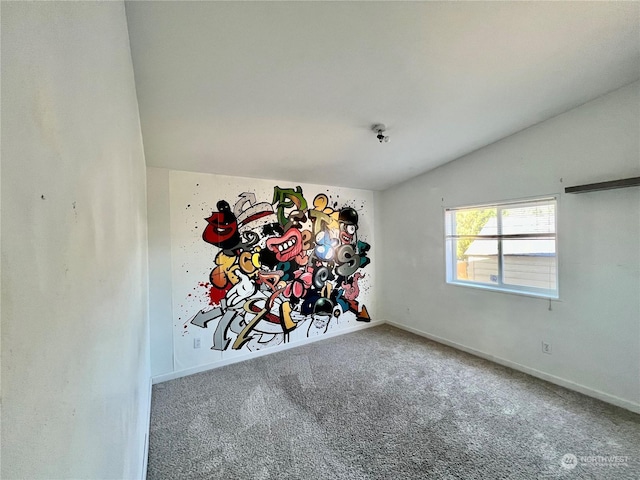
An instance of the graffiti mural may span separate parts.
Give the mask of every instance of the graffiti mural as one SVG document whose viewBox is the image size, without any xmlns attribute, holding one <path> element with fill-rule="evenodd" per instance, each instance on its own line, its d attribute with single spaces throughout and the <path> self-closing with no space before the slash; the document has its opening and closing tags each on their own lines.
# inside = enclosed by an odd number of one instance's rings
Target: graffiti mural
<svg viewBox="0 0 640 480">
<path fill-rule="evenodd" d="M 189 321 L 190 325 L 211 331 L 211 349 L 220 351 L 245 349 L 251 351 L 288 342 L 293 331 L 298 337 L 311 337 L 323 334 L 347 316 L 361 322 L 370 322 L 367 307 L 359 302 L 360 282 L 368 275 L 364 270 L 370 262 L 368 255 L 370 244 L 358 236 L 359 214 L 354 207 L 331 202 L 325 193 L 316 194 L 310 203 L 300 186 L 288 189 L 275 186 L 271 199 L 258 199 L 254 193 L 244 191 L 234 199 L 219 199 L 213 212 L 203 222 L 202 241 L 210 245 L 211 267 L 209 279 L 202 279 L 200 286 L 207 288 L 211 308 L 197 311 Z"/>
</svg>

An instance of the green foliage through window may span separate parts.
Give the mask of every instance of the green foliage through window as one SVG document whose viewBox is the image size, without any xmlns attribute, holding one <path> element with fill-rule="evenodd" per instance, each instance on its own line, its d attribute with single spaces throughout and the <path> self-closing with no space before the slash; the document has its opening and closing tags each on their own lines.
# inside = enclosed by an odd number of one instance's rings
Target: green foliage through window
<svg viewBox="0 0 640 480">
<path fill-rule="evenodd" d="M 478 235 L 490 218 L 496 217 L 496 208 L 487 208 L 485 209 L 480 209 L 460 210 L 455 213 L 456 231 L 458 235 Z M 465 252 L 469 246 L 475 239 L 471 238 L 462 238 L 457 241 L 457 257 L 460 261 L 466 259 Z"/>
</svg>

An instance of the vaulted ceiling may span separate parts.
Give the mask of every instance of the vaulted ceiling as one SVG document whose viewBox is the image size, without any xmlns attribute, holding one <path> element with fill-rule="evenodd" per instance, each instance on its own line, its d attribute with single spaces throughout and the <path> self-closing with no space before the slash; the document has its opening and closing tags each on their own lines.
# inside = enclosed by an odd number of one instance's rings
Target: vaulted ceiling
<svg viewBox="0 0 640 480">
<path fill-rule="evenodd" d="M 193 2 L 135 1 L 126 3 L 128 23 L 147 165 L 174 169 L 381 190 L 436 167 L 627 84 L 640 79 L 640 2 Z M 391 143 L 379 143 L 370 128 L 373 123 L 386 123 Z"/>
</svg>

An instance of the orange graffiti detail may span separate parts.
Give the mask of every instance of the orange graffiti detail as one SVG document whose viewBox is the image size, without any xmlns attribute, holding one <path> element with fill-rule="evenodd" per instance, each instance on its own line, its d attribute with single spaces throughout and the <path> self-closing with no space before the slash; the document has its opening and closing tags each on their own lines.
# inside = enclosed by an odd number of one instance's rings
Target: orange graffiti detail
<svg viewBox="0 0 640 480">
<path fill-rule="evenodd" d="M 236 266 L 238 257 L 225 255 L 222 251 L 216 257 L 215 262 L 217 266 L 212 271 L 210 275 L 210 280 L 213 285 L 219 288 L 225 288 L 230 281 L 234 285 L 239 282 L 239 278 L 233 271 L 238 267 Z"/>
</svg>

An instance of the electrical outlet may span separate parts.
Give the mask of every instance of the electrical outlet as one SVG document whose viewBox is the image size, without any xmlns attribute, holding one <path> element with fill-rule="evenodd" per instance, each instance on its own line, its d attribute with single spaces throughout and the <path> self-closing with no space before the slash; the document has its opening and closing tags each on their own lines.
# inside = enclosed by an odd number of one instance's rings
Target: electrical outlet
<svg viewBox="0 0 640 480">
<path fill-rule="evenodd" d="M 550 343 L 548 342 L 542 341 L 542 351 L 543 353 L 551 355 L 552 353 L 552 348 Z"/>
<path fill-rule="evenodd" d="M 199 349 L 201 346 L 201 339 L 199 338 L 194 338 L 194 349 Z"/>
</svg>

